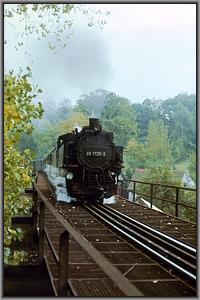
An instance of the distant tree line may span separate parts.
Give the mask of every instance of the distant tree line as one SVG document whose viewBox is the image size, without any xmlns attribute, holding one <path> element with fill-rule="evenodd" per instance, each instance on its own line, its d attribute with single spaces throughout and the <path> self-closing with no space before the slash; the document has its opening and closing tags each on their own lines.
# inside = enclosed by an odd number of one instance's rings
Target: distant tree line
<svg viewBox="0 0 200 300">
<path fill-rule="evenodd" d="M 187 162 L 187 168 L 193 180 L 196 180 L 196 95 L 181 94 L 165 100 L 153 99 L 147 99 L 140 103 L 131 103 L 131 101 L 112 92 L 100 89 L 88 94 L 82 94 L 74 106 L 69 99 L 65 98 L 58 102 L 53 99 L 47 99 L 43 105 L 45 112 L 42 119 L 34 122 L 34 133 L 31 135 L 23 135 L 20 140 L 19 147 L 22 150 L 28 148 L 32 150 L 36 158 L 42 158 L 48 153 L 55 144 L 57 136 L 71 131 L 75 127 L 81 127 L 88 124 L 88 117 L 96 117 L 100 118 L 103 128 L 114 132 L 114 142 L 124 147 L 124 172 L 127 177 L 131 178 L 136 168 L 152 168 L 156 166 L 167 166 L 171 169 L 176 168 L 176 165 L 182 162 Z"/>
</svg>

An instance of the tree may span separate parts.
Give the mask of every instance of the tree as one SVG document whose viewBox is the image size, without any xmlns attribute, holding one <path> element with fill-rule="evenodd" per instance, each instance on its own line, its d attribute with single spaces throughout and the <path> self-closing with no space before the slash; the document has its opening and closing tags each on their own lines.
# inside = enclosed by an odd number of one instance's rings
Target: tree
<svg viewBox="0 0 200 300">
<path fill-rule="evenodd" d="M 63 98 L 59 101 L 57 101 L 52 97 L 50 98 L 45 98 L 47 99 L 43 100 L 43 104 L 44 112 L 42 120 L 36 120 L 34 121 L 34 125 L 35 127 L 39 127 L 40 130 L 42 125 L 42 127 L 48 126 L 49 123 L 55 126 L 58 122 L 60 122 L 68 117 L 72 110 L 72 108 L 70 100 L 67 98 Z"/>
<path fill-rule="evenodd" d="M 179 217 L 183 217 L 183 218 L 193 222 L 196 222 L 197 212 L 197 206 L 196 195 L 196 191 L 180 190 L 179 197 L 179 202 L 182 204 L 187 205 L 192 207 L 194 208 L 183 207 L 185 206 L 179 206 Z"/>
<path fill-rule="evenodd" d="M 84 113 L 80 112 L 73 112 L 69 117 L 69 118 L 62 122 L 58 124 L 57 128 L 59 135 L 66 134 L 64 133 L 69 133 L 76 128 L 80 129 L 78 130 L 80 131 L 84 125 L 85 126 L 89 124 L 88 119 L 86 115 Z"/>
<path fill-rule="evenodd" d="M 79 111 L 82 112 L 90 117 L 100 117 L 104 107 L 107 100 L 107 96 L 111 93 L 102 89 L 98 89 L 93 92 L 91 92 L 88 94 L 84 94 L 80 96 L 74 109 L 75 111 Z"/>
<path fill-rule="evenodd" d="M 34 138 L 37 144 L 36 160 L 37 159 L 41 159 L 43 158 L 55 147 L 57 138 L 59 134 L 58 133 L 57 126 L 54 125 L 49 122 L 48 122 L 46 126 L 40 130 L 39 126 L 35 129 L 34 134 Z"/>
<path fill-rule="evenodd" d="M 160 107 L 162 103 L 163 102 L 159 99 L 154 99 L 156 98 L 151 99 L 148 99 L 148 98 L 144 100 L 143 105 L 145 107 L 152 111 L 152 112 L 157 113 L 160 111 Z"/>
<path fill-rule="evenodd" d="M 149 174 L 145 177 L 143 181 L 151 183 L 157 183 L 167 185 L 179 185 L 180 183 L 176 181 L 169 167 L 170 166 L 157 166 L 152 168 L 151 167 Z M 156 189 L 154 187 L 154 196 L 155 194 L 157 198 L 160 198 L 168 200 L 173 200 L 175 195 L 173 189 L 167 187 L 157 186 Z M 163 211 L 167 213 L 174 214 L 175 210 L 175 206 L 171 203 L 159 200 L 155 200 L 154 199 L 153 204 Z M 140 184 L 138 190 L 142 193 L 149 195 L 150 195 L 150 187 L 146 185 Z M 143 197 L 147 200 L 150 201 L 150 197 Z M 175 204 L 175 199 L 174 202 Z"/>
<path fill-rule="evenodd" d="M 71 102 L 68 98 L 64 97 L 58 102 L 55 113 L 56 117 L 56 119 L 55 117 L 56 122 L 60 122 L 62 120 L 66 119 L 70 114 L 72 110 L 72 107 Z"/>
<path fill-rule="evenodd" d="M 162 121 L 150 121 L 149 123 L 146 147 L 148 155 L 149 165 L 150 166 L 162 164 L 170 164 L 172 159 L 171 155 L 171 151 L 169 142 L 167 132 Z"/>
<path fill-rule="evenodd" d="M 176 149 L 177 145 L 177 140 L 181 138 L 182 146 L 182 152 L 181 150 L 179 156 L 177 157 L 174 155 L 176 159 L 179 159 L 183 157 L 188 157 L 187 153 L 193 151 L 191 150 L 195 150 L 195 136 L 196 138 L 195 129 L 195 123 L 192 116 L 190 112 L 188 112 L 185 108 L 181 107 L 178 111 L 174 113 L 174 125 L 173 129 L 171 133 L 171 138 L 173 146 L 173 153 L 175 154 Z"/>
<path fill-rule="evenodd" d="M 153 195 L 157 198 L 164 199 L 163 201 L 154 199 L 152 204 L 154 205 L 166 213 L 173 215 L 175 215 L 176 199 L 176 189 L 171 187 L 158 186 L 154 186 Z M 181 182 L 177 181 L 177 180 L 173 175 L 172 171 L 171 171 L 169 166 L 157 166 L 152 168 L 151 168 L 149 173 L 144 179 L 145 182 L 162 184 L 164 185 L 181 186 Z M 194 190 L 194 192 L 181 189 L 179 192 L 179 203 L 191 206 L 196 207 L 196 194 Z M 178 208 L 179 216 L 180 217 L 191 221 L 195 221 L 196 217 L 196 209 L 192 209 L 180 205 Z M 150 195 L 150 186 L 145 184 L 139 184 L 137 190 L 144 194 Z M 148 201 L 150 201 L 150 197 L 142 196 Z M 171 202 L 165 201 L 166 200 L 171 201 Z"/>
<path fill-rule="evenodd" d="M 110 13 L 108 11 L 104 12 L 100 10 L 96 10 L 89 7 L 85 4 L 73 4 L 65 3 L 61 4 L 49 3 L 38 4 L 26 3 L 28 4 L 22 3 L 24 4 L 6 4 L 4 8 L 4 17 L 6 24 L 15 27 L 15 22 L 20 20 L 20 34 L 18 34 L 18 41 L 14 48 L 17 50 L 24 45 L 24 39 L 31 35 L 33 35 L 39 40 L 43 38 L 47 38 L 49 34 L 53 33 L 53 39 L 52 35 L 48 42 L 50 49 L 54 50 L 59 46 L 66 47 L 68 40 L 73 33 L 73 28 L 76 22 L 78 14 L 81 13 L 81 16 L 87 18 L 87 23 L 89 27 L 97 25 L 101 30 L 106 23 L 105 16 Z M 5 43 L 9 42 L 6 39 Z"/>
<path fill-rule="evenodd" d="M 189 167 L 188 167 L 190 174 L 191 178 L 196 182 L 197 167 L 196 164 L 197 160 L 196 156 L 196 152 L 192 152 L 190 155 L 189 160 Z"/>
<path fill-rule="evenodd" d="M 182 158 L 187 158 L 190 152 L 196 150 L 196 99 L 195 95 L 179 94 L 173 98 L 169 98 L 162 103 L 160 110 L 160 115 L 165 125 L 168 129 L 169 134 L 169 138 L 172 146 L 172 152 L 174 160 L 179 160 Z"/>
<path fill-rule="evenodd" d="M 103 128 L 112 131 L 114 134 L 114 139 L 115 143 L 120 144 L 118 145 L 126 146 L 129 139 L 137 135 L 136 117 L 135 113 L 132 108 L 129 100 L 125 98 L 118 96 L 114 93 L 110 93 L 107 98 L 107 101 L 102 112 L 101 117 Z"/>
<path fill-rule="evenodd" d="M 131 104 L 136 113 L 136 119 L 138 130 L 138 139 L 143 142 L 145 141 L 147 134 L 149 124 L 150 120 L 155 121 L 159 119 L 159 109 L 162 101 L 153 99 L 154 100 L 148 99 L 146 99 L 142 104 L 138 103 Z"/>
<path fill-rule="evenodd" d="M 16 146 L 22 134 L 27 133 L 31 133 L 33 129 L 31 122 L 32 119 L 41 117 L 43 110 L 40 102 L 37 106 L 31 103 L 31 102 L 42 90 L 32 87 L 29 81 L 30 73 L 23 75 L 21 74 L 17 76 L 12 71 L 5 75 L 4 82 L 4 236 L 5 256 L 5 262 L 8 262 L 10 258 L 10 252 L 9 247 L 13 240 L 20 239 L 23 237 L 20 228 L 14 229 L 12 226 L 12 218 L 20 211 L 26 211 L 28 205 L 21 196 L 25 189 L 31 182 L 30 174 L 31 170 L 30 165 L 30 151 L 26 149 L 23 153 L 20 153 Z M 16 260 L 16 256 L 20 259 L 21 257 L 19 253 L 14 253 L 14 257 Z"/>
<path fill-rule="evenodd" d="M 127 145 L 124 150 L 124 162 L 125 170 L 127 178 L 131 179 L 134 173 L 136 168 L 144 168 L 146 167 L 146 163 L 147 155 L 146 150 L 143 144 L 133 138 L 129 140 Z"/>
<path fill-rule="evenodd" d="M 168 131 L 168 137 L 171 148 L 174 162 L 178 160 L 188 158 L 188 156 L 191 151 L 195 151 L 196 147 L 196 103 L 196 99 L 195 95 L 180 94 L 172 98 L 169 98 L 163 101 L 154 99 L 147 99 L 141 104 L 133 104 L 133 108 L 135 109 L 136 113 L 136 117 L 138 129 L 138 139 L 143 142 L 145 141 L 148 131 L 149 121 L 163 121 L 165 129 Z"/>
<path fill-rule="evenodd" d="M 37 143 L 35 139 L 35 136 L 32 134 L 22 134 L 19 140 L 19 142 L 17 146 L 17 147 L 19 150 L 21 154 L 22 152 L 23 154 L 24 150 L 28 149 L 30 150 L 33 157 L 37 157 L 36 156 L 38 152 L 38 147 Z"/>
</svg>

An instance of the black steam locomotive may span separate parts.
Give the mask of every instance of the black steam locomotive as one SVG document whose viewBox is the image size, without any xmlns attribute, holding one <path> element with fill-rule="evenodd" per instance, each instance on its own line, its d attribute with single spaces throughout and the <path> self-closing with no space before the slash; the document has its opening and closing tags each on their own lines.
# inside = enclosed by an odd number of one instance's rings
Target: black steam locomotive
<svg viewBox="0 0 200 300">
<path fill-rule="evenodd" d="M 123 159 L 123 147 L 117 146 L 113 143 L 113 133 L 104 130 L 103 131 L 98 119 L 92 117 L 89 121 L 89 126 L 84 126 L 79 133 L 77 127 L 73 132 L 62 135 L 58 137 L 56 146 L 46 158 L 45 162 L 48 172 L 58 172 L 59 176 L 65 177 L 67 191 L 69 196 L 79 199 L 82 201 L 93 201 L 100 200 L 104 198 L 108 198 L 117 193 L 117 184 L 122 178 L 121 171 Z"/>
</svg>

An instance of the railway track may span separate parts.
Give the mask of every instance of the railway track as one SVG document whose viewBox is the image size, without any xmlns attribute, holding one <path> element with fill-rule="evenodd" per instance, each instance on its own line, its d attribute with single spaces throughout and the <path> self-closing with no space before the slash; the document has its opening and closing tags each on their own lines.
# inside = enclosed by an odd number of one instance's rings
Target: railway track
<svg viewBox="0 0 200 300">
<path fill-rule="evenodd" d="M 148 208 L 136 203 L 131 202 L 117 196 L 117 202 L 108 206 L 111 207 L 124 214 L 125 214 L 134 219 L 142 222 L 162 232 L 195 248 L 197 244 L 196 241 L 197 232 L 196 231 L 196 224 L 192 222 L 186 221 L 168 214 L 155 210 Z"/>
<path fill-rule="evenodd" d="M 152 227 L 130 217 L 116 210 L 105 205 L 96 204 L 94 205 L 84 205 L 84 208 L 110 226 L 124 237 L 133 242 L 138 246 L 143 248 L 148 253 L 152 255 L 161 262 L 177 271 L 180 276 L 194 283 L 195 285 L 196 279 L 196 249 L 191 246 L 180 241 Z"/>
<path fill-rule="evenodd" d="M 97 255 L 102 254 L 110 263 L 110 267 L 115 267 L 121 274 L 122 278 L 127 278 L 131 284 L 142 292 L 144 296 L 170 296 L 192 296 L 196 295 L 195 279 L 185 276 L 184 280 L 179 274 L 177 274 L 174 267 L 167 268 L 164 264 L 160 262 L 157 256 L 148 254 L 136 241 L 131 242 L 126 236 L 122 237 L 120 232 L 116 232 L 116 228 L 111 227 L 111 222 L 106 224 L 105 220 L 99 220 L 99 212 L 92 212 L 92 205 L 90 205 L 90 210 L 86 207 L 73 202 L 68 204 L 56 202 L 45 176 L 39 175 L 37 186 L 51 206 L 52 214 L 46 208 L 45 219 L 45 225 L 52 245 L 54 245 L 58 257 L 59 255 L 59 236 L 63 230 L 59 224 L 59 218 L 64 227 L 69 223 L 80 235 L 82 242 L 87 243 L 89 248 L 94 247 L 97 252 L 93 258 L 81 247 L 78 238 L 76 241 L 70 233 L 69 248 L 69 260 L 67 269 L 68 275 L 68 282 L 72 291 L 75 296 L 122 296 L 124 295 L 116 286 L 105 271 L 98 266 L 95 261 Z M 48 264 L 52 280 L 57 286 L 59 271 L 49 251 L 48 243 L 45 242 L 45 256 Z M 171 246 L 170 252 L 178 254 L 177 247 L 184 252 L 190 252 L 189 265 L 194 263 L 195 259 L 195 255 L 189 244 L 187 250 L 184 250 L 184 246 Z M 102 212 L 106 213 L 107 207 L 114 207 L 111 205 L 96 206 Z M 54 209 L 61 215 L 57 220 L 53 217 Z M 119 221 L 120 211 L 117 216 L 112 214 L 112 219 Z M 144 235 L 148 241 L 149 238 L 145 236 L 144 231 L 140 231 L 140 236 Z M 157 237 L 157 243 L 161 243 L 159 241 L 163 236 Z M 170 247 L 171 239 L 166 244 Z M 159 246 L 164 248 L 164 243 Z M 195 270 L 190 272 L 195 275 Z M 128 218 L 127 223 L 132 218 Z M 131 227 L 127 224 L 123 226 Z M 186 255 L 183 259 L 187 260 Z M 156 244 L 156 238 L 153 242 Z M 103 218 L 107 219 L 104 214 Z"/>
</svg>

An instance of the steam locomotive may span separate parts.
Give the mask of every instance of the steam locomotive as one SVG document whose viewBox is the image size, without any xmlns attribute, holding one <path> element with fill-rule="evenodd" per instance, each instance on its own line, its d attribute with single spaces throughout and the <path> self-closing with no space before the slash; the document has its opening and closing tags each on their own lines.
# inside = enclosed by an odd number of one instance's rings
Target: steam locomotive
<svg viewBox="0 0 200 300">
<path fill-rule="evenodd" d="M 54 172 L 65 179 L 68 196 L 84 201 L 92 201 L 101 200 L 104 198 L 108 198 L 117 193 L 117 188 L 118 182 L 122 180 L 121 170 L 123 161 L 123 147 L 117 146 L 113 143 L 113 133 L 108 131 L 102 130 L 102 126 L 97 118 L 89 118 L 89 126 L 84 126 L 79 133 L 77 128 L 71 133 L 64 134 L 58 137 L 56 146 L 48 155 L 45 160 L 46 169 L 48 174 Z"/>
</svg>

